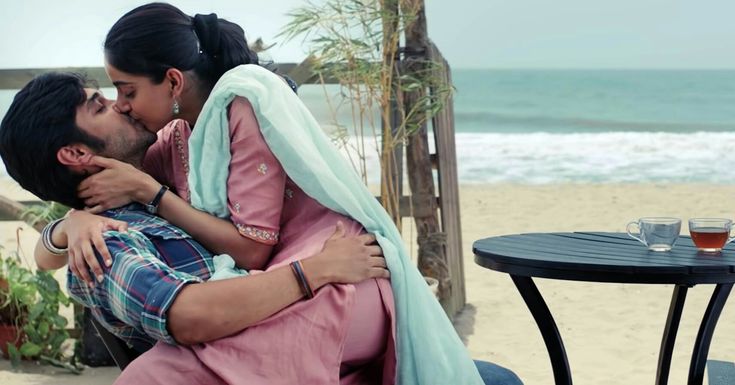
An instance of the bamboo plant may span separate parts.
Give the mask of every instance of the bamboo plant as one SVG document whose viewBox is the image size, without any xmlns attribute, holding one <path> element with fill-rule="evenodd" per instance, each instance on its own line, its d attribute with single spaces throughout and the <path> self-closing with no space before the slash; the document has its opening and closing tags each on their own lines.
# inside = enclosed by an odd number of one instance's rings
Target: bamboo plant
<svg viewBox="0 0 735 385">
<path fill-rule="evenodd" d="M 422 72 L 406 75 L 401 70 L 405 55 L 400 45 L 405 29 L 416 17 L 416 2 L 401 0 L 328 0 L 317 3 L 310 1 L 289 13 L 291 20 L 279 35 L 290 41 L 300 36 L 306 44 L 313 68 L 324 86 L 328 80 L 338 83 L 339 91 L 336 97 L 325 92 L 331 112 L 332 126 L 336 128 L 332 133 L 334 142 L 344 148 L 353 166 L 367 184 L 368 180 L 366 162 L 368 151 L 376 151 L 380 162 L 381 184 L 381 202 L 396 223 L 400 225 L 399 202 L 402 187 L 397 185 L 398 156 L 403 156 L 396 149 L 402 148 L 407 138 L 443 108 L 451 88 L 440 84 L 433 75 L 440 64 L 413 56 L 409 59 L 422 61 Z M 433 90 L 407 111 L 402 102 L 402 93 L 421 88 Z M 351 120 L 347 122 L 338 120 L 342 109 L 348 109 Z"/>
</svg>

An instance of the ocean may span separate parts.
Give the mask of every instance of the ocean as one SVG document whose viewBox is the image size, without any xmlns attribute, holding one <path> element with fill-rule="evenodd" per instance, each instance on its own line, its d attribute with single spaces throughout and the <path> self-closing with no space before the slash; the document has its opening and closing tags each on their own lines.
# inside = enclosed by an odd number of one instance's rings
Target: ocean
<svg viewBox="0 0 735 385">
<path fill-rule="evenodd" d="M 566 183 L 700 183 L 735 184 L 735 168 L 729 162 L 735 149 L 735 71 L 663 70 L 454 70 L 456 140 L 460 183 L 508 183 L 531 184 Z M 321 86 L 302 86 L 300 96 L 324 126 L 333 125 L 334 119 Z M 368 150 L 367 158 L 369 181 L 377 181 L 377 156 Z M 0 116 L 4 114 L 15 91 L 0 91 Z M 351 121 L 348 113 L 338 113 L 338 123 L 349 126 Z M 103 90 L 113 98 L 115 90 Z M 333 94 L 337 90 L 332 87 L 326 93 Z"/>
</svg>

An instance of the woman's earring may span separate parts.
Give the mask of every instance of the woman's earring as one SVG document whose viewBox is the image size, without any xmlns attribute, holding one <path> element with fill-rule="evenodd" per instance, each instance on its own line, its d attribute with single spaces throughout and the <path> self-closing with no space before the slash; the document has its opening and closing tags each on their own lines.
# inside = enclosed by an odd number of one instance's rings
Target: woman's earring
<svg viewBox="0 0 735 385">
<path fill-rule="evenodd" d="M 175 100 L 174 100 L 172 108 L 172 111 L 174 116 L 178 115 L 180 112 L 180 107 L 179 103 Z"/>
</svg>

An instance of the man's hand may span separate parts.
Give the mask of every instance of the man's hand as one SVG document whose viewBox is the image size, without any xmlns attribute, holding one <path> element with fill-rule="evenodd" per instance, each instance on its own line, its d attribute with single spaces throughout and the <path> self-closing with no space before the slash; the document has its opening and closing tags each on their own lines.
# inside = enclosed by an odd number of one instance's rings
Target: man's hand
<svg viewBox="0 0 735 385">
<path fill-rule="evenodd" d="M 338 222 L 335 232 L 326 242 L 322 251 L 318 254 L 302 261 L 307 277 L 315 289 L 327 283 L 358 283 L 369 278 L 389 278 L 390 276 L 381 248 L 377 244 L 374 235 L 368 234 L 346 237 L 343 222 Z"/>
</svg>

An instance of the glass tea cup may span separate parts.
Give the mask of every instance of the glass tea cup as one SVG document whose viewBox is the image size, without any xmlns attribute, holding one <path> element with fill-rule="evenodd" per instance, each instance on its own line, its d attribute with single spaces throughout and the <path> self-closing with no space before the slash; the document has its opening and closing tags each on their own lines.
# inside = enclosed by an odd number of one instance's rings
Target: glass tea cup
<svg viewBox="0 0 735 385">
<path fill-rule="evenodd" d="M 665 217 L 644 217 L 636 221 L 631 222 L 626 226 L 626 230 L 629 236 L 639 241 L 647 246 L 648 250 L 653 251 L 669 251 L 674 245 L 679 235 L 681 227 L 681 220 L 677 218 Z M 633 233 L 631 227 L 638 227 L 638 233 Z"/>
<path fill-rule="evenodd" d="M 718 252 L 728 243 L 735 240 L 735 237 L 731 237 L 731 230 L 733 226 L 733 220 L 722 218 L 693 218 L 688 220 L 689 226 L 689 231 L 693 242 L 700 251 L 714 253 Z"/>
</svg>

